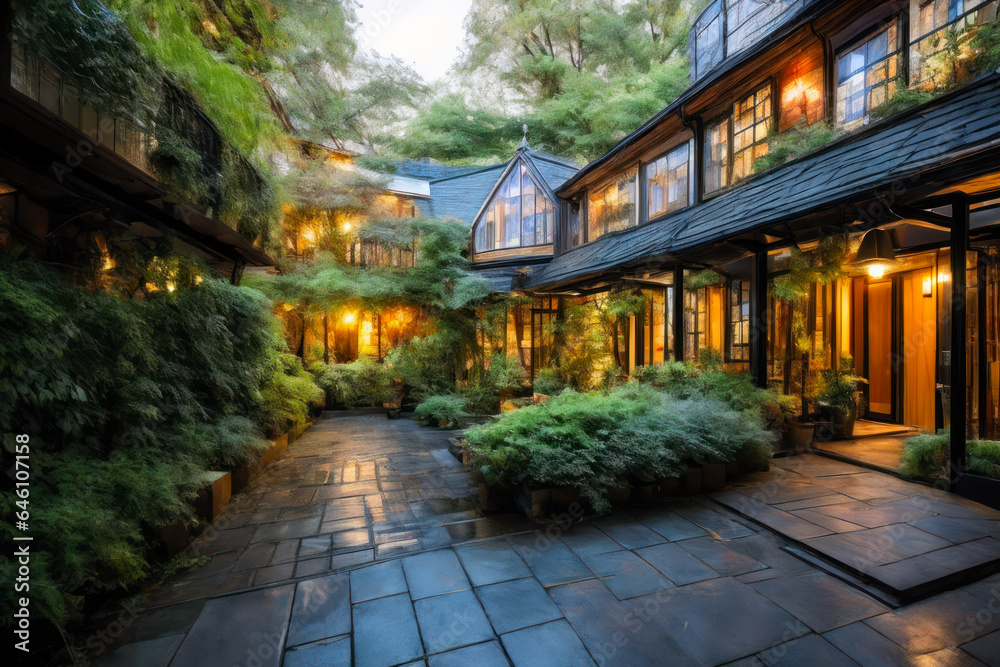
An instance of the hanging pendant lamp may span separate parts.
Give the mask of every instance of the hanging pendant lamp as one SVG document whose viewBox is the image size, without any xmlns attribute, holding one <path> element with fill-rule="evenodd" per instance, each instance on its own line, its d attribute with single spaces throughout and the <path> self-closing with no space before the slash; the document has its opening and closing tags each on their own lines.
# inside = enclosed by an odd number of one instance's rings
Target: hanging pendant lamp
<svg viewBox="0 0 1000 667">
<path fill-rule="evenodd" d="M 889 233 L 882 229 L 872 229 L 866 233 L 861 242 L 855 261 L 855 265 L 866 269 L 872 278 L 881 278 L 889 267 L 896 260 L 895 251 Z"/>
</svg>

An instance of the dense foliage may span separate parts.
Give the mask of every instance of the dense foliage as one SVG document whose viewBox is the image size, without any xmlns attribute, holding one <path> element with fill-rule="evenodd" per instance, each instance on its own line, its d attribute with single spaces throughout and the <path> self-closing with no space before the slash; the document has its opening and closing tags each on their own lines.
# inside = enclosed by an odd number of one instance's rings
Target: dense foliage
<svg viewBox="0 0 1000 667">
<path fill-rule="evenodd" d="M 408 138 L 393 144 L 396 151 L 415 157 L 468 161 L 500 158 L 509 154 L 520 138 L 520 124 L 527 124 L 532 146 L 585 161 L 598 157 L 679 95 L 688 85 L 688 68 L 684 51 L 691 22 L 702 4 L 669 0 L 610 3 L 599 0 L 585 0 L 570 4 L 539 0 L 512 3 L 501 0 L 475 0 L 466 22 L 467 45 L 457 69 L 470 93 L 465 100 L 450 94 L 421 111 L 407 129 Z M 481 140 L 484 127 L 492 130 L 487 140 Z"/>
<path fill-rule="evenodd" d="M 32 560 L 32 597 L 42 615 L 60 624 L 73 615 L 80 596 L 101 588 L 131 587 L 150 573 L 149 550 L 155 529 L 190 516 L 189 503 L 203 471 L 245 464 L 268 444 L 262 437 L 304 423 L 308 401 L 319 399 L 318 390 L 278 353 L 280 344 L 269 302 L 259 293 L 202 275 L 196 266 L 164 268 L 163 260 L 136 258 L 147 269 L 142 298 L 83 288 L 49 266 L 3 254 L 0 260 L 0 426 L 4 433 L 4 467 L 10 466 L 15 433 L 30 434 L 32 474 L 32 534 L 44 547 Z M 5 558 L 0 567 L 8 577 L 15 565 Z M 4 487 L 4 504 L 12 502 L 11 487 Z"/>
<path fill-rule="evenodd" d="M 690 464 L 739 460 L 750 469 L 767 469 L 775 433 L 764 425 L 762 409 L 767 405 L 780 405 L 780 399 L 771 392 L 754 388 L 747 377 L 715 371 L 702 374 L 687 364 L 674 364 L 648 369 L 640 380 L 614 389 L 586 394 L 568 389 L 544 402 L 502 414 L 496 421 L 469 429 L 466 438 L 487 483 L 506 486 L 529 485 L 578 487 L 598 512 L 608 510 L 607 492 L 636 478 L 650 481 L 674 475 Z"/>
<path fill-rule="evenodd" d="M 922 434 L 906 439 L 902 453 L 900 469 L 903 473 L 924 478 L 947 478 L 950 462 L 950 437 L 948 428 L 934 433 Z M 967 467 L 968 472 L 1000 480 L 1000 442 L 979 440 L 966 442 Z"/>
<path fill-rule="evenodd" d="M 315 381 L 326 393 L 328 407 L 342 406 L 348 408 L 363 406 L 380 406 L 391 399 L 394 393 L 394 378 L 388 366 L 374 362 L 366 358 L 362 358 L 350 363 L 333 363 L 329 364 L 315 363 L 309 369 L 315 376 Z"/>
</svg>

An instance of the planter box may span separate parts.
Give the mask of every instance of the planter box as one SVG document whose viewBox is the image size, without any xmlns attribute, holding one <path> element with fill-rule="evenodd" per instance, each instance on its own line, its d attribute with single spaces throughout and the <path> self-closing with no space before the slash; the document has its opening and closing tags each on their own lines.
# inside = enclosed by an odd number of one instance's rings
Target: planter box
<svg viewBox="0 0 1000 667">
<path fill-rule="evenodd" d="M 180 552 L 188 545 L 189 537 L 189 531 L 187 526 L 182 522 L 179 521 L 161 529 L 160 538 L 166 549 L 168 554 L 172 556 Z"/>
<path fill-rule="evenodd" d="M 551 512 L 551 489 L 547 488 L 534 490 L 530 490 L 524 486 L 514 490 L 513 496 L 514 501 L 519 508 L 530 518 L 538 518 L 547 517 Z"/>
<path fill-rule="evenodd" d="M 967 473 L 959 474 L 955 487 L 955 493 L 961 496 L 996 509 L 1000 509 L 1000 480 Z"/>
<path fill-rule="evenodd" d="M 711 492 L 720 490 L 725 486 L 726 480 L 726 463 L 704 463 L 700 465 L 701 471 L 701 487 L 704 492 Z"/>
<path fill-rule="evenodd" d="M 256 476 L 256 474 L 253 469 L 257 467 L 256 465 L 248 465 L 230 471 L 231 475 L 231 493 L 236 494 L 247 488 Z"/>
<path fill-rule="evenodd" d="M 479 499 L 485 511 L 508 511 L 514 508 L 515 503 L 511 494 L 504 489 L 489 486 L 483 483 L 479 483 Z"/>
<path fill-rule="evenodd" d="M 662 498 L 674 497 L 680 495 L 680 477 L 671 477 L 667 478 L 661 479 L 658 486 L 659 490 L 659 496 Z"/>
<path fill-rule="evenodd" d="M 680 493 L 683 495 L 695 495 L 701 492 L 702 472 L 700 468 L 689 468 L 680 474 L 679 478 L 680 486 Z"/>
<path fill-rule="evenodd" d="M 232 492 L 230 472 L 214 471 L 205 474 L 205 486 L 196 493 L 195 508 L 199 516 L 208 521 L 216 519 L 224 510 L 228 506 Z"/>
<path fill-rule="evenodd" d="M 736 479 L 740 474 L 740 466 L 737 462 L 733 461 L 725 464 L 726 468 L 725 469 L 726 480 L 729 481 Z"/>
<path fill-rule="evenodd" d="M 637 481 L 634 485 L 634 491 L 633 496 L 634 502 L 645 503 L 655 503 L 660 496 L 659 482 L 651 482 Z"/>
<path fill-rule="evenodd" d="M 554 512 L 564 512 L 570 509 L 571 505 L 578 505 L 582 507 L 588 506 L 588 502 L 585 497 L 581 494 L 578 488 L 572 487 L 561 486 L 552 488 L 550 494 L 550 509 Z"/>
<path fill-rule="evenodd" d="M 632 487 L 627 485 L 609 489 L 608 494 L 608 499 L 612 506 L 621 507 L 628 504 L 632 497 Z"/>
</svg>

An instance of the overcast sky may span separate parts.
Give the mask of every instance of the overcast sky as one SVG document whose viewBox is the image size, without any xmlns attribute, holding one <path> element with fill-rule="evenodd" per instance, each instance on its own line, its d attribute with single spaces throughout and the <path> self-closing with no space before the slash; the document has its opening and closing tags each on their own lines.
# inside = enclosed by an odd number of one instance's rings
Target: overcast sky
<svg viewBox="0 0 1000 667">
<path fill-rule="evenodd" d="M 418 72 L 428 83 L 444 77 L 448 69 L 457 58 L 464 36 L 463 23 L 473 0 L 362 0 L 362 6 L 357 13 L 361 23 L 357 35 L 359 46 L 364 49 L 374 49 L 386 56 L 396 55 Z"/>
</svg>

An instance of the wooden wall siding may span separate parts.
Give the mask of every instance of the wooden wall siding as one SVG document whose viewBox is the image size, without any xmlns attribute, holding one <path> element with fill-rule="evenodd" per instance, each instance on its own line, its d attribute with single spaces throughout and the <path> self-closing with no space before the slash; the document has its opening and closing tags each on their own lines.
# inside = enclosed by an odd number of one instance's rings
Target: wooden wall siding
<svg viewBox="0 0 1000 667">
<path fill-rule="evenodd" d="M 981 164 L 960 163 L 960 159 L 974 149 L 987 149 L 1000 138 L 1000 110 L 995 103 L 1000 91 L 1000 76 L 994 74 L 937 99 L 917 113 L 880 123 L 801 160 L 770 171 L 708 201 L 677 212 L 659 222 L 644 225 L 624 234 L 612 235 L 563 253 L 530 279 L 527 287 L 553 287 L 627 263 L 686 253 L 694 256 L 695 251 L 723 238 L 729 238 L 784 220 L 792 220 L 849 200 L 868 201 L 879 188 L 895 182 L 907 184 L 907 195 L 918 196 L 926 193 L 918 189 L 938 178 L 938 183 L 965 179 L 985 171 Z"/>
<path fill-rule="evenodd" d="M 903 408 L 902 423 L 932 430 L 935 426 L 935 394 L 936 378 L 935 374 L 936 344 L 936 312 L 937 286 L 933 268 L 926 268 L 906 273 L 902 277 L 902 295 L 903 335 L 902 344 L 903 372 Z M 925 279 L 931 279 L 931 296 L 923 296 L 923 284 Z"/>
<path fill-rule="evenodd" d="M 475 253 L 472 258 L 473 263 L 481 263 L 506 260 L 524 257 L 532 257 L 550 255 L 553 253 L 553 244 L 535 246 L 512 248 Z"/>
</svg>

